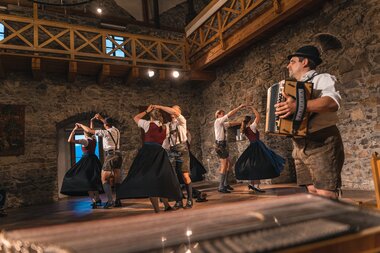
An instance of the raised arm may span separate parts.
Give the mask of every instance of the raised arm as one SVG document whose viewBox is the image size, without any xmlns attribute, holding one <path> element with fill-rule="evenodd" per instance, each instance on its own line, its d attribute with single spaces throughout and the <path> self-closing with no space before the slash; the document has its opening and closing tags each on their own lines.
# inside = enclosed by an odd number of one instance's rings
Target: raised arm
<svg viewBox="0 0 380 253">
<path fill-rule="evenodd" d="M 95 115 L 94 117 L 90 119 L 90 126 L 88 126 L 92 129 L 94 129 L 94 122 L 96 119 Z"/>
<path fill-rule="evenodd" d="M 164 111 L 170 114 L 171 114 L 175 115 L 175 117 L 179 117 L 180 115 L 180 113 L 176 110 L 170 107 L 159 105 L 154 105 L 154 108 L 163 110 Z"/>
<path fill-rule="evenodd" d="M 147 109 L 145 111 L 138 113 L 140 114 L 135 115 L 133 119 L 134 119 L 135 123 L 138 124 L 139 120 L 142 119 L 142 118 L 153 110 L 153 105 L 149 105 Z"/>
<path fill-rule="evenodd" d="M 236 126 L 241 125 L 241 122 L 235 121 L 229 121 L 228 123 L 228 127 L 232 127 Z"/>
<path fill-rule="evenodd" d="M 75 137 L 75 132 L 79 127 L 76 123 L 75 126 L 71 132 L 69 137 L 68 140 L 69 143 L 75 143 L 75 139 L 74 135 Z"/>
<path fill-rule="evenodd" d="M 238 112 L 239 110 L 245 107 L 245 104 L 241 104 L 241 105 L 227 113 L 228 118 L 232 116 Z"/>
<path fill-rule="evenodd" d="M 95 134 L 95 130 L 90 128 L 90 127 L 87 126 L 83 124 L 77 123 L 75 124 L 77 125 L 81 128 L 86 132 L 93 134 Z"/>
<path fill-rule="evenodd" d="M 255 115 L 255 121 L 254 121 L 256 124 L 257 125 L 260 123 L 261 117 L 258 111 L 253 107 L 252 106 L 252 110 Z"/>
<path fill-rule="evenodd" d="M 105 118 L 103 117 L 98 113 L 93 117 L 95 118 L 102 122 L 104 125 L 105 121 Z"/>
</svg>

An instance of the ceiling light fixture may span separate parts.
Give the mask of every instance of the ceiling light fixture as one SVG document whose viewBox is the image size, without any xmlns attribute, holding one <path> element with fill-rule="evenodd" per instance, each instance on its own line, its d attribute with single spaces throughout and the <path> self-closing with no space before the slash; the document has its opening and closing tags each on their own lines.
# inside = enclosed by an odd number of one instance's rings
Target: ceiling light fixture
<svg viewBox="0 0 380 253">
<path fill-rule="evenodd" d="M 174 78 L 178 78 L 180 75 L 180 73 L 176 70 L 175 69 L 172 73 L 172 75 Z"/>
<path fill-rule="evenodd" d="M 148 75 L 150 78 L 154 77 L 155 73 L 153 70 L 148 70 Z"/>
</svg>

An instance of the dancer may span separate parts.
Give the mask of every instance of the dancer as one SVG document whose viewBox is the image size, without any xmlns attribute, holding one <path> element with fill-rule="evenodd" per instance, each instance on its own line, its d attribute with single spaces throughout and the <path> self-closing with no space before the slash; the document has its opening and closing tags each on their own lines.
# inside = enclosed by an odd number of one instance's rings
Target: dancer
<svg viewBox="0 0 380 253">
<path fill-rule="evenodd" d="M 69 135 L 68 142 L 70 143 L 81 144 L 82 150 L 82 158 L 71 168 L 67 171 L 64 177 L 60 193 L 63 194 L 73 196 L 83 196 L 88 195 L 92 201 L 91 205 L 93 209 L 97 208 L 97 205 L 101 205 L 101 200 L 99 196 L 99 192 L 104 190 L 102 189 L 101 176 L 101 168 L 102 166 L 98 158 L 95 154 L 96 144 L 96 140 L 94 136 L 88 132 L 84 131 L 84 139 L 75 140 L 75 131 L 81 127 L 77 123 Z M 92 128 L 93 126 L 91 122 L 90 127 Z"/>
<path fill-rule="evenodd" d="M 96 114 L 93 119 L 96 119 L 102 122 L 105 130 L 94 130 L 82 124 L 77 124 L 87 132 L 91 133 L 103 138 L 103 149 L 106 155 L 104 163 L 102 169 L 101 178 L 104 190 L 106 194 L 107 198 L 107 202 L 103 208 L 107 209 L 113 207 L 122 207 L 120 200 L 118 198 L 114 203 L 113 199 L 111 186 L 110 182 L 110 178 L 113 173 L 115 185 L 115 191 L 117 191 L 120 185 L 121 179 L 121 172 L 122 158 L 120 150 L 120 134 L 119 130 L 115 127 L 112 119 L 108 117 L 109 118 L 103 118 L 100 114 Z"/>
<path fill-rule="evenodd" d="M 228 149 L 226 135 L 226 128 L 241 124 L 236 122 L 228 122 L 229 117 L 234 115 L 241 109 L 245 107 L 244 103 L 238 107 L 232 110 L 226 114 L 223 110 L 217 110 L 215 114 L 216 119 L 214 123 L 214 127 L 216 143 L 215 144 L 215 149 L 220 161 L 220 165 L 219 169 L 220 175 L 220 180 L 218 190 L 221 193 L 231 193 L 232 187 L 228 183 L 228 174 L 230 167 L 230 162 Z"/>
<path fill-rule="evenodd" d="M 192 208 L 193 204 L 192 193 L 192 182 L 190 176 L 190 159 L 189 150 L 187 144 L 187 123 L 185 117 L 181 113 L 181 108 L 177 105 L 170 107 L 158 105 L 155 105 L 154 108 L 163 110 L 171 115 L 171 122 L 167 123 L 166 125 L 169 130 L 168 139 L 169 147 L 169 157 L 173 167 L 176 171 L 178 175 L 182 175 L 186 190 L 187 194 L 187 199 L 185 207 L 183 206 L 182 199 L 176 202 L 173 208 L 176 209 L 183 208 Z"/>
<path fill-rule="evenodd" d="M 265 146 L 265 144 L 261 141 L 259 132 L 257 128 L 260 121 L 260 115 L 255 108 L 251 107 L 252 110 L 255 116 L 255 121 L 252 120 L 251 116 L 245 116 L 245 118 L 241 124 L 241 132 L 245 134 L 250 142 L 250 144 L 238 159 L 235 165 L 235 174 L 237 179 L 242 180 L 251 180 L 251 184 L 248 184 L 248 188 L 255 192 L 262 193 L 266 191 L 259 189 L 260 179 L 267 179 L 274 178 L 279 176 L 284 167 L 285 159 L 280 156 Z"/>
<path fill-rule="evenodd" d="M 162 124 L 162 116 L 160 112 L 151 105 L 146 110 L 136 115 L 134 119 L 138 126 L 144 130 L 144 143 L 133 162 L 126 178 L 125 178 L 116 194 L 118 199 L 133 198 L 149 198 L 156 213 L 160 212 L 159 205 L 159 197 L 163 201 L 166 211 L 172 210 L 168 202 L 168 198 L 176 200 L 180 200 L 182 196 L 179 183 L 176 175 L 172 167 L 166 152 L 161 146 L 166 137 L 167 133 L 166 126 Z M 150 115 L 150 121 L 142 119 L 146 115 Z"/>
</svg>

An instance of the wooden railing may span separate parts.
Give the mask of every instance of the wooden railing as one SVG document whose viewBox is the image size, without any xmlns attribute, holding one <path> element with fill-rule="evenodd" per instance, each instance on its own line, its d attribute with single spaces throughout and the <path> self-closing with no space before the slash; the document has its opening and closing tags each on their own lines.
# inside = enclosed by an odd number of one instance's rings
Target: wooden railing
<svg viewBox="0 0 380 253">
<path fill-rule="evenodd" d="M 189 24 L 186 28 L 186 34 L 189 45 L 189 57 L 192 57 L 212 43 L 218 42 L 224 46 L 224 41 L 225 33 L 232 28 L 232 27 L 240 22 L 244 22 L 244 19 L 254 15 L 255 11 L 258 14 L 270 8 L 275 4 L 279 4 L 280 0 L 223 0 L 224 4 L 216 9 L 213 10 L 213 6 L 220 4 L 221 1 L 215 1 L 211 2 L 206 11 L 205 11 Z M 203 18 L 205 14 L 210 16 L 207 19 Z"/>
<path fill-rule="evenodd" d="M 325 0 L 213 0 L 202 12 L 198 14 L 196 18 L 186 26 L 186 39 L 187 37 L 189 63 L 192 70 L 203 70 L 216 63 L 236 50 L 245 47 L 255 39 L 269 32 L 273 28 L 277 27 L 284 21 L 291 18 L 296 14 L 303 10 L 308 9 L 307 14 L 318 10 L 318 8 L 311 8 L 323 2 Z"/>
<path fill-rule="evenodd" d="M 7 53 L 24 54 L 29 54 L 35 57 L 46 57 L 63 59 L 76 61 L 84 60 L 110 63 L 113 61 L 132 66 L 142 67 L 153 66 L 163 68 L 175 67 L 183 70 L 187 69 L 185 42 L 181 41 L 164 39 L 148 36 L 95 28 L 39 19 L 0 14 L 0 23 L 4 26 L 5 32 L 4 37 L 0 42 L 0 50 Z"/>
</svg>

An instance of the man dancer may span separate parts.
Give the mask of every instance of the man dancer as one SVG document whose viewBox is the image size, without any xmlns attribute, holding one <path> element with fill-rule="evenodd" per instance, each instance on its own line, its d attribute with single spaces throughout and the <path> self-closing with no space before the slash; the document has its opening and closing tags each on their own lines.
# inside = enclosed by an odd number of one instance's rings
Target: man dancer
<svg viewBox="0 0 380 253">
<path fill-rule="evenodd" d="M 106 209 L 113 207 L 121 207 L 121 203 L 118 198 L 114 203 L 112 195 L 112 191 L 110 183 L 110 178 L 112 174 L 114 175 L 115 191 L 117 192 L 120 186 L 121 182 L 121 170 L 122 158 L 120 150 L 120 133 L 118 129 L 113 126 L 113 120 L 110 118 L 103 118 L 100 114 L 96 114 L 92 120 L 96 119 L 101 121 L 105 130 L 95 130 L 88 127 L 82 124 L 78 124 L 85 131 L 103 138 L 103 149 L 106 155 L 106 157 L 102 169 L 101 177 L 104 190 L 108 200 L 104 207 Z"/>
<path fill-rule="evenodd" d="M 231 193 L 232 187 L 228 183 L 228 172 L 230 168 L 230 162 L 228 149 L 227 145 L 226 134 L 226 128 L 234 126 L 241 124 L 238 122 L 228 122 L 229 117 L 233 116 L 235 114 L 241 109 L 245 107 L 243 104 L 238 107 L 232 110 L 226 114 L 223 110 L 217 110 L 215 114 L 216 119 L 214 123 L 215 139 L 216 139 L 215 148 L 217 154 L 220 160 L 220 165 L 219 169 L 220 175 L 220 180 L 218 190 L 221 193 Z"/>
<path fill-rule="evenodd" d="M 183 179 L 185 186 L 187 194 L 187 199 L 186 206 L 184 207 L 182 201 L 176 201 L 176 202 L 173 208 L 176 209 L 183 208 L 192 208 L 193 204 L 192 195 L 192 185 L 190 175 L 190 159 L 189 150 L 187 144 L 187 125 L 186 120 L 181 113 L 181 108 L 177 105 L 170 107 L 158 105 L 155 105 L 154 108 L 162 110 L 170 114 L 172 119 L 172 122 L 167 123 L 167 127 L 169 131 L 169 135 L 167 141 L 170 146 L 169 153 L 169 157 L 171 161 L 173 168 L 176 168 L 176 173 L 182 173 Z"/>
</svg>

